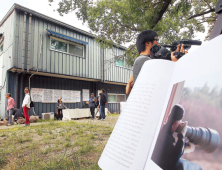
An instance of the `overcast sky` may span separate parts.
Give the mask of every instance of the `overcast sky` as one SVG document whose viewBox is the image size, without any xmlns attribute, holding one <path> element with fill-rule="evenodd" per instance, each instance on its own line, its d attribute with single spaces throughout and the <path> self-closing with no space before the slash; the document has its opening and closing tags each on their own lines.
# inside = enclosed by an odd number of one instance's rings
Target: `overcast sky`
<svg viewBox="0 0 222 170">
<path fill-rule="evenodd" d="M 58 13 L 53 11 L 53 10 L 57 8 L 57 5 L 59 0 L 54 0 L 53 6 L 49 6 L 48 0 L 0 0 L 5 2 L 0 4 L 0 20 L 1 20 L 13 5 L 15 3 L 19 4 L 25 7 L 29 8 L 38 12 L 46 15 L 61 21 L 78 28 L 89 32 L 90 31 L 86 24 L 84 25 L 83 26 L 82 21 L 80 21 L 76 18 L 74 13 L 70 13 L 61 17 Z M 207 33 L 199 33 L 197 34 L 196 35 L 196 39 L 203 41 Z M 197 46 L 193 46 L 191 50 L 197 49 L 199 47 Z M 123 44 L 121 45 L 127 46 L 130 44 Z"/>
<path fill-rule="evenodd" d="M 189 80 L 185 81 L 184 87 L 191 88 L 189 89 L 195 90 L 193 89 L 198 88 L 202 89 L 202 88 L 206 83 L 209 88 L 209 92 L 210 91 L 214 88 L 215 88 L 216 86 L 219 93 L 222 88 L 222 79 L 221 79 L 217 77 L 221 77 L 222 73 L 222 72 L 217 72 L 215 73 L 201 77 L 191 80 Z"/>
</svg>

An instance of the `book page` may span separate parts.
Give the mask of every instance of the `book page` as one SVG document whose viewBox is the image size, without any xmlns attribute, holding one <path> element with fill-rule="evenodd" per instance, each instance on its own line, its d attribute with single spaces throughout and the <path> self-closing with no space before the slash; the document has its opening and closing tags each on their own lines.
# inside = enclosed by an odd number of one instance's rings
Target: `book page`
<svg viewBox="0 0 222 170">
<path fill-rule="evenodd" d="M 152 143 L 162 110 L 162 106 L 165 101 L 171 79 L 172 72 L 173 72 L 175 63 L 165 60 L 151 60 L 146 62 L 143 66 L 135 84 L 119 118 L 113 131 L 103 152 L 99 161 L 99 166 L 104 170 L 136 170 L 140 170 L 144 169 L 145 163 Z"/>
<path fill-rule="evenodd" d="M 208 82 L 207 80 L 213 79 L 214 75 L 219 75 L 222 71 L 222 67 L 221 65 L 222 61 L 221 48 L 222 39 L 222 35 L 221 35 L 206 43 L 201 46 L 196 50 L 189 53 L 184 56 L 176 62 L 174 71 L 172 77 L 167 96 L 171 93 L 173 86 L 181 84 L 181 82 L 183 86 L 185 80 L 185 87 L 191 87 L 195 88 L 199 87 L 198 84 L 204 86 L 204 82 Z M 161 169 L 150 159 L 152 155 L 154 147 L 156 143 L 156 139 L 161 127 L 161 123 L 164 119 L 160 119 L 152 145 L 147 161 L 145 168 L 147 170 L 151 168 L 155 170 Z M 211 87 L 216 87 L 220 85 L 216 82 L 216 78 L 214 78 L 215 85 L 212 80 L 209 82 Z M 166 99 L 163 109 L 161 118 L 164 116 L 167 106 L 168 102 Z M 180 99 L 182 92 L 180 95 L 176 97 L 179 103 L 181 99 Z M 198 113 L 193 112 L 193 116 Z M 188 108 L 192 108 L 189 104 Z M 197 104 L 192 103 L 192 106 Z M 219 80 L 221 77 L 217 76 Z M 205 96 L 205 101 L 207 98 Z"/>
</svg>

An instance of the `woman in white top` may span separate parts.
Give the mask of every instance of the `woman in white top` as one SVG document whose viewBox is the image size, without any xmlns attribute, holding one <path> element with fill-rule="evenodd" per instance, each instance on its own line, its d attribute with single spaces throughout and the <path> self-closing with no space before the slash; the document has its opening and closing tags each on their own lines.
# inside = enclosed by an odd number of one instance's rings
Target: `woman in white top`
<svg viewBox="0 0 222 170">
<path fill-rule="evenodd" d="M 25 95 L 22 106 L 25 118 L 25 125 L 23 126 L 29 126 L 30 124 L 29 118 L 29 114 L 27 113 L 29 113 L 30 105 L 30 99 L 29 88 L 27 87 L 25 87 L 24 91 Z"/>
</svg>

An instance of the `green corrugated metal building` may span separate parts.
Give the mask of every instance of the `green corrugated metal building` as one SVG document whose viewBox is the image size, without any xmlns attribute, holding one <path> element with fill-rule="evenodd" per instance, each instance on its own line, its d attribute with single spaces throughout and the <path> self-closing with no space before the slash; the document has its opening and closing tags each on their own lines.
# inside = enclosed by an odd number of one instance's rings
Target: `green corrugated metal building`
<svg viewBox="0 0 222 170">
<path fill-rule="evenodd" d="M 98 94 L 99 89 L 104 88 L 109 100 L 108 109 L 112 112 L 119 112 L 118 102 L 126 100 L 125 91 L 126 84 L 132 72 L 132 68 L 126 65 L 123 57 L 115 57 L 122 56 L 125 52 L 125 48 L 117 45 L 110 49 L 101 49 L 99 44 L 95 40 L 94 35 L 62 22 L 17 4 L 14 4 L 5 16 L 0 23 L 0 87 L 1 91 L 0 104 L 0 116 L 5 117 L 7 101 L 5 95 L 8 91 L 16 101 L 16 108 L 20 107 L 24 96 L 23 91 L 24 87 L 29 86 L 29 78 L 34 72 L 35 74 L 30 80 L 30 88 L 69 90 L 79 90 L 82 94 L 82 89 L 89 89 L 90 93 Z M 54 112 L 56 109 L 56 103 L 51 103 L 35 102 L 35 112 L 39 115 L 46 112 Z M 80 96 L 82 101 L 73 103 L 65 104 L 70 108 L 82 108 L 85 103 Z M 30 114 L 34 113 L 31 110 Z"/>
</svg>

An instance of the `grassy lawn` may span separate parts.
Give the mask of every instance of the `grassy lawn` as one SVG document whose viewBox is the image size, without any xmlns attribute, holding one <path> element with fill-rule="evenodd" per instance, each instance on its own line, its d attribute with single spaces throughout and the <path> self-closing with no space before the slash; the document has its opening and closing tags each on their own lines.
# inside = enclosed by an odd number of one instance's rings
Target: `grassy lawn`
<svg viewBox="0 0 222 170">
<path fill-rule="evenodd" d="M 22 127 L 18 125 L 13 126 L 12 128 L 0 130 L 0 169 L 8 170 L 12 170 L 16 169 L 21 170 L 25 169 L 28 170 L 32 169 L 33 170 L 69 169 L 84 170 L 99 170 L 100 168 L 97 164 L 101 154 L 107 141 L 118 118 L 118 116 L 111 115 L 107 117 L 106 121 L 91 120 L 87 119 L 67 122 L 58 122 L 54 121 L 33 124 L 29 127 Z"/>
</svg>

